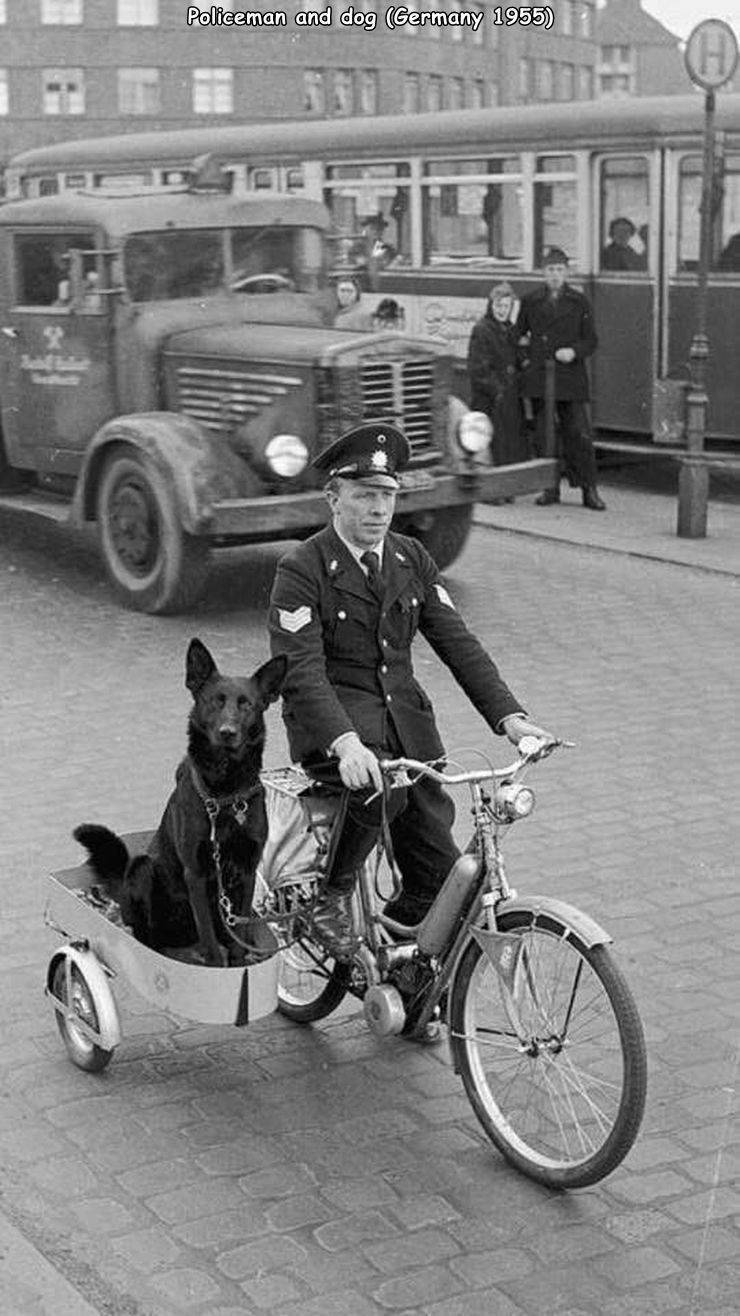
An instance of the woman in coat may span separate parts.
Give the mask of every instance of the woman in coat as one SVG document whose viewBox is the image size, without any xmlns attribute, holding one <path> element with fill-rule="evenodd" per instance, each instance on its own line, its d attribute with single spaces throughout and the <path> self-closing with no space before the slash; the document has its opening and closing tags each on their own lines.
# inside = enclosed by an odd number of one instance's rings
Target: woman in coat
<svg viewBox="0 0 740 1316">
<path fill-rule="evenodd" d="M 468 369 L 471 386 L 471 408 L 489 415 L 493 425 L 492 447 L 494 464 L 503 465 L 527 460 L 528 454 L 523 431 L 517 380 L 517 338 L 511 319 L 514 302 L 514 291 L 506 281 L 491 288 L 485 314 L 475 325 L 471 334 L 468 353 Z"/>
</svg>

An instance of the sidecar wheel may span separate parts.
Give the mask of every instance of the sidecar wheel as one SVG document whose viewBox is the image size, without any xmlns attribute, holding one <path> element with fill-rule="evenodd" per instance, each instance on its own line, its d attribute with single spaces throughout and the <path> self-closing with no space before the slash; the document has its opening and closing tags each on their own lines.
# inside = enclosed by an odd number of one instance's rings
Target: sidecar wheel
<svg viewBox="0 0 740 1316">
<path fill-rule="evenodd" d="M 65 1005 L 70 1013 L 63 1013 L 58 1009 L 54 1010 L 60 1034 L 72 1062 L 84 1071 L 96 1073 L 106 1068 L 113 1056 L 115 1049 L 105 1049 L 91 1040 L 87 1032 L 76 1023 L 74 1016 L 78 1016 L 82 1024 L 97 1032 L 100 1026 L 99 1013 L 91 987 L 79 966 L 74 963 L 69 963 L 69 978 L 70 990 L 68 986 L 66 958 L 60 958 L 54 969 L 51 986 L 51 994 Z"/>
</svg>

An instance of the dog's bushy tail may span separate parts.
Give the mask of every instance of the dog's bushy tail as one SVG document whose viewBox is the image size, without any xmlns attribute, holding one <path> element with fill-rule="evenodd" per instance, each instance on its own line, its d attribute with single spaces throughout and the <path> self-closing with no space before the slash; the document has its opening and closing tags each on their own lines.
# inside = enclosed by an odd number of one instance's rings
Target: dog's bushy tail
<svg viewBox="0 0 740 1316">
<path fill-rule="evenodd" d="M 99 881 L 106 887 L 117 886 L 122 880 L 129 861 L 129 853 L 125 844 L 119 837 L 107 828 L 96 824 L 82 824 L 74 829 L 73 834 L 74 838 L 89 851 L 89 864 Z"/>
</svg>

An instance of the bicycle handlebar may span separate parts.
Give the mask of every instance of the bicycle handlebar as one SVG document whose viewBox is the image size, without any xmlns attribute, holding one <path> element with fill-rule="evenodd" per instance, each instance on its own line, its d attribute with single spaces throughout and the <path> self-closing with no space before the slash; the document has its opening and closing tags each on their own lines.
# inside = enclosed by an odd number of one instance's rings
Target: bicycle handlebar
<svg viewBox="0 0 740 1316">
<path fill-rule="evenodd" d="M 519 756 L 512 764 L 498 770 L 492 767 L 455 773 L 440 771 L 429 764 L 418 760 L 402 757 L 380 761 L 380 766 L 383 773 L 389 775 L 396 771 L 410 771 L 429 778 L 443 785 L 451 786 L 493 780 L 504 781 L 511 778 L 524 767 L 549 756 L 555 749 L 562 747 L 571 748 L 574 742 L 562 740 L 543 741 L 531 736 L 524 737 L 518 746 Z M 521 750 L 526 740 L 527 745 Z"/>
</svg>

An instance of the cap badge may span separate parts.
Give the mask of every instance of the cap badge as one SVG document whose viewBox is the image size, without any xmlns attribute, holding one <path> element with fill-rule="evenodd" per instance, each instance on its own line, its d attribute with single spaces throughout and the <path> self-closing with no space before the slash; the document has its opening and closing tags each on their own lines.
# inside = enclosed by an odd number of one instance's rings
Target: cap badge
<svg viewBox="0 0 740 1316">
<path fill-rule="evenodd" d="M 383 450 L 376 450 L 371 457 L 371 465 L 374 470 L 382 471 L 387 469 L 388 463 L 388 456 Z M 384 440 L 384 436 L 379 436 L 379 441 Z"/>
</svg>

